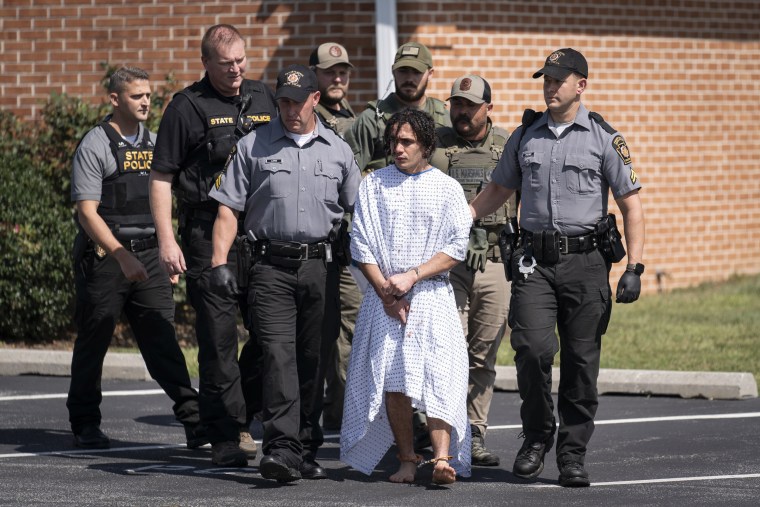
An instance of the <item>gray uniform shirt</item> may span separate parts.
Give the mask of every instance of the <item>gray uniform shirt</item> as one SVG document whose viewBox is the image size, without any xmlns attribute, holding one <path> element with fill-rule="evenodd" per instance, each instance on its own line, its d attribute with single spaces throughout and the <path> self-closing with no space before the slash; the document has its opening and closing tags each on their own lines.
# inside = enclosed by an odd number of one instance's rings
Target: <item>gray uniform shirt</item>
<svg viewBox="0 0 760 507">
<path fill-rule="evenodd" d="M 611 134 L 589 117 L 589 112 L 582 103 L 573 122 L 558 139 L 548 126 L 548 112 L 528 127 L 519 146 L 517 144 L 522 126 L 509 138 L 502 157 L 492 175 L 494 182 L 505 187 L 521 191 L 520 227 L 528 231 L 557 230 L 564 235 L 573 236 L 592 232 L 596 223 L 607 214 L 609 189 L 616 199 L 642 186 L 633 169 L 629 152 L 624 139 L 619 133 Z"/>
<path fill-rule="evenodd" d="M 95 127 L 84 136 L 75 153 L 72 164 L 71 189 L 71 198 L 73 202 L 84 200 L 101 201 L 103 180 L 117 172 L 117 164 L 110 146 L 110 140 L 102 127 Z M 132 227 L 121 227 L 120 234 L 130 236 L 136 234 L 138 238 L 148 233 L 153 233 L 153 229 L 148 230 Z M 144 126 L 139 124 L 137 140 L 141 140 L 144 134 Z M 150 139 L 155 145 L 156 133 L 149 132 Z M 106 121 L 111 117 L 107 116 Z"/>
<path fill-rule="evenodd" d="M 334 223 L 340 221 L 344 213 L 352 212 L 360 180 L 360 173 L 349 145 L 330 129 L 317 122 L 316 135 L 301 148 L 287 135 L 279 118 L 248 134 L 238 142 L 234 153 L 223 174 L 209 195 L 226 206 L 246 213 L 244 225 L 250 239 L 270 239 L 311 243 L 326 239 Z"/>
</svg>

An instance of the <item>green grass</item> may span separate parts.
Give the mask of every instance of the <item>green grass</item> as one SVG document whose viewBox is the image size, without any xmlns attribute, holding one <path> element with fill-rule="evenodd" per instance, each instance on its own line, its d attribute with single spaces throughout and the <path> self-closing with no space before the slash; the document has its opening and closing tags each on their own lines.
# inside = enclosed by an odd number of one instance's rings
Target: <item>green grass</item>
<svg viewBox="0 0 760 507">
<path fill-rule="evenodd" d="M 760 276 L 731 277 L 727 282 L 705 284 L 692 288 L 645 296 L 633 304 L 614 304 L 612 317 L 607 333 L 603 338 L 601 367 L 606 368 L 699 371 L 751 372 L 760 384 Z M 506 336 L 498 353 L 498 365 L 513 365 L 513 353 Z"/>
<path fill-rule="evenodd" d="M 733 278 L 723 283 L 704 284 L 697 287 L 644 296 L 638 301 L 630 305 L 614 304 L 611 322 L 603 339 L 601 367 L 606 368 L 696 371 L 751 372 L 760 385 L 760 275 Z M 197 347 L 183 348 L 191 377 L 198 378 Z M 513 365 L 513 352 L 506 336 L 499 351 L 497 362 L 501 365 Z"/>
<path fill-rule="evenodd" d="M 198 353 L 198 348 L 194 346 L 184 347 L 182 349 L 188 369 L 189 374 L 191 378 L 199 378 L 199 370 L 197 357 Z"/>
</svg>

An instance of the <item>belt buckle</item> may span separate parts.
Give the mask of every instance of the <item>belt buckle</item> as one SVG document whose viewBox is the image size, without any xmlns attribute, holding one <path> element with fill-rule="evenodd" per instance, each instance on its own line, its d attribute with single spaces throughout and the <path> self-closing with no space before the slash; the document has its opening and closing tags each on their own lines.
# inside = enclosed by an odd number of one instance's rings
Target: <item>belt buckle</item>
<svg viewBox="0 0 760 507">
<path fill-rule="evenodd" d="M 560 252 L 562 254 L 568 254 L 569 252 L 568 237 L 566 236 L 560 236 L 559 242 Z"/>
<path fill-rule="evenodd" d="M 299 257 L 300 262 L 301 261 L 308 260 L 309 256 L 309 251 L 308 253 L 309 245 L 307 244 L 301 244 L 300 247 L 301 253 Z"/>
<path fill-rule="evenodd" d="M 141 240 L 133 239 L 131 239 L 130 242 L 130 251 L 134 253 L 135 251 L 136 253 L 136 248 L 138 247 Z"/>
</svg>

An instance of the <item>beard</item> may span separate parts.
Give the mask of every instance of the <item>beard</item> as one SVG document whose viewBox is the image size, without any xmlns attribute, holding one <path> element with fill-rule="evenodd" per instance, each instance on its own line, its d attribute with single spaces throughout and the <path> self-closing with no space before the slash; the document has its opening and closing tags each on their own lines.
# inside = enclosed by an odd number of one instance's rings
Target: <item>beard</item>
<svg viewBox="0 0 760 507">
<path fill-rule="evenodd" d="M 338 105 L 343 99 L 346 95 L 344 91 L 340 89 L 335 88 L 330 90 L 325 90 L 325 93 L 321 94 L 320 98 L 320 102 L 328 107 Z"/>
<path fill-rule="evenodd" d="M 400 88 L 402 87 L 396 86 L 396 95 L 404 101 L 407 102 L 414 102 L 418 101 L 425 95 L 427 83 L 423 83 L 412 92 L 408 93 Z M 413 86 L 413 83 L 405 83 L 401 85 L 407 84 Z"/>
</svg>

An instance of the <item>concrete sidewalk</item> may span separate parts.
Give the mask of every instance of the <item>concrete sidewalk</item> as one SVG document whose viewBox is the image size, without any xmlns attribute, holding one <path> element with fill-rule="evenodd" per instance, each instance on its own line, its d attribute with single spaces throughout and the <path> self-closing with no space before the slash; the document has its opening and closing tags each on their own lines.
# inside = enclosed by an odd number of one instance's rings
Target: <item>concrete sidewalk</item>
<svg viewBox="0 0 760 507">
<path fill-rule="evenodd" d="M 712 372 L 688 372 L 678 371 L 601 369 L 598 382 L 599 394 L 631 394 L 677 396 L 684 398 L 731 399 L 756 398 L 758 394 L 756 382 L 752 373 Z M 0 376 L 19 375 L 69 376 L 72 352 L 28 349 L 0 349 Z M 136 353 L 123 353 L 107 352 L 103 370 L 103 379 L 149 380 L 150 376 L 140 355 Z M 496 390 L 517 391 L 516 373 L 514 366 L 497 366 Z M 556 367 L 553 372 L 553 379 L 559 379 L 559 371 Z M 555 380 L 553 384 L 555 392 L 558 384 Z"/>
</svg>

